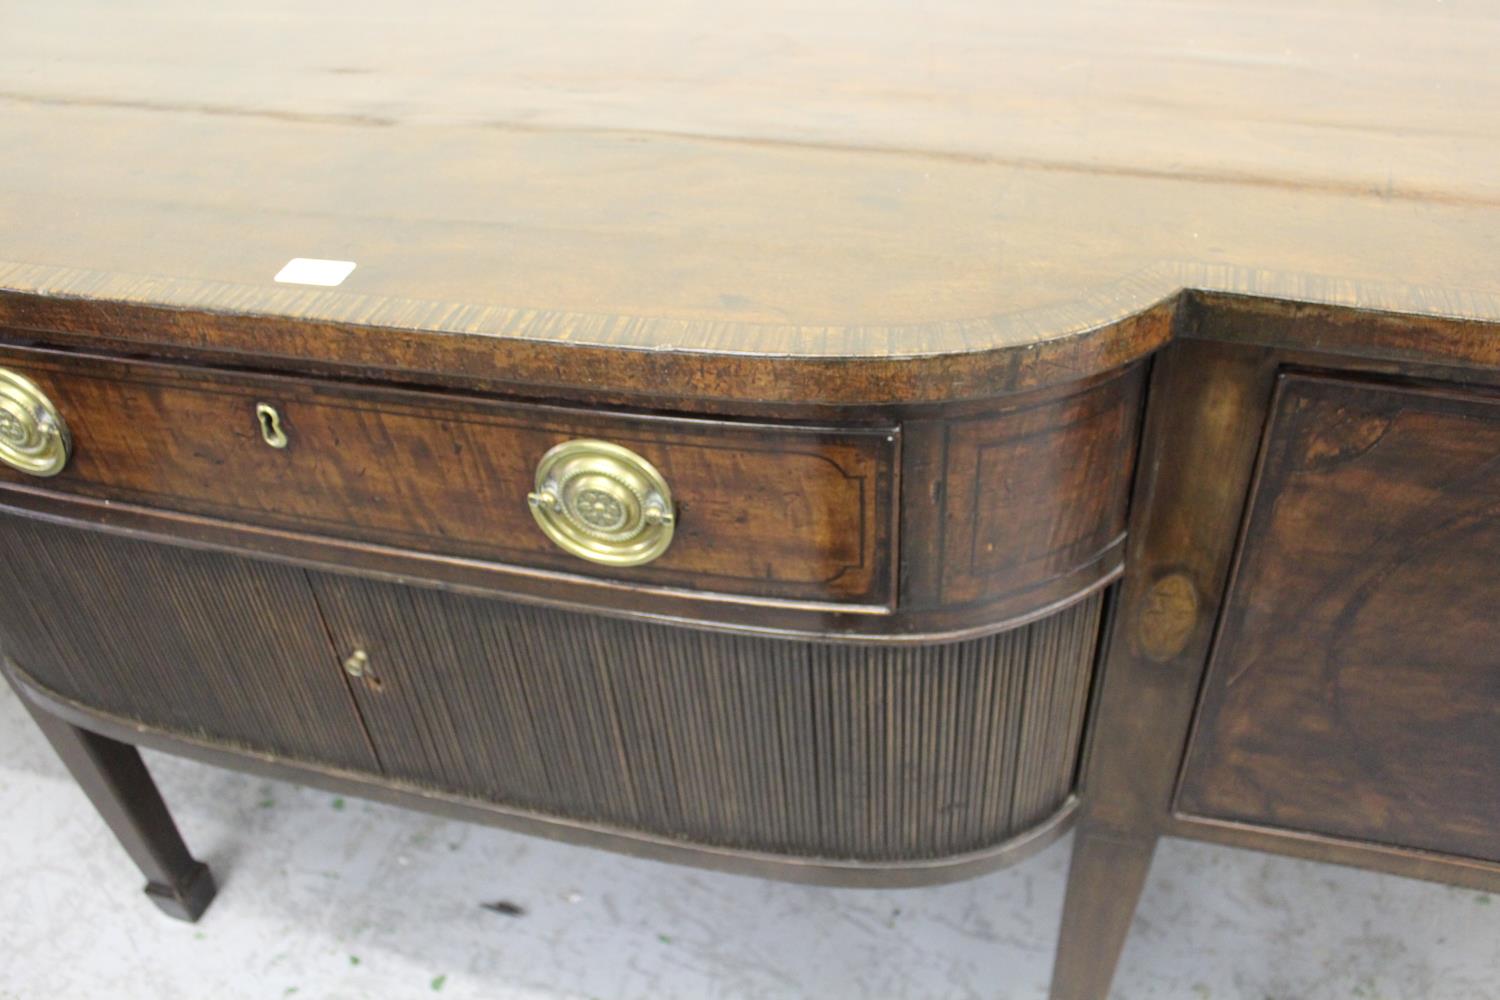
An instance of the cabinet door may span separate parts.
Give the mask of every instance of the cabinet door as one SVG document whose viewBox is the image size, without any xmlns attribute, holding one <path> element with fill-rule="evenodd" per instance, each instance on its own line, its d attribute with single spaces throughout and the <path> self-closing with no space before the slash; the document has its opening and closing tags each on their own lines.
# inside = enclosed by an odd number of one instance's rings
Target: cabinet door
<svg viewBox="0 0 1500 1000">
<path fill-rule="evenodd" d="M 1179 788 L 1178 809 L 1190 814 L 1486 859 L 1500 859 L 1500 402 L 1491 397 L 1291 374 L 1279 385 L 1242 544 Z"/>
<path fill-rule="evenodd" d="M 536 607 L 342 576 L 312 575 L 331 633 L 346 652 L 367 649 L 369 674 L 355 692 L 388 776 L 490 802 L 706 844 L 805 856 L 882 860 L 948 856 L 991 846 L 1054 815 L 1072 793 L 1103 600 L 1096 595 L 1030 625 L 998 635 L 938 646 L 874 647 L 727 635 Z"/>
<path fill-rule="evenodd" d="M 376 762 L 302 570 L 7 516 L 0 518 L 0 651 L 47 688 L 85 705 L 188 736 L 250 748 L 293 759 L 373 772 Z"/>
</svg>

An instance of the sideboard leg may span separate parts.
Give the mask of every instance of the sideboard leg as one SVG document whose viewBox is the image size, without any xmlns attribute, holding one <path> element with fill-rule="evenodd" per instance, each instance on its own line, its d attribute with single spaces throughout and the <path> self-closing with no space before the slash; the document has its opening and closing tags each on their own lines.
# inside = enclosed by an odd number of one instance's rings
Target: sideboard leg
<svg viewBox="0 0 1500 1000">
<path fill-rule="evenodd" d="M 195 922 L 211 903 L 217 888 L 208 867 L 191 856 L 136 748 L 84 730 L 36 708 L 23 695 L 21 699 L 72 775 L 148 881 L 145 892 L 162 911 L 178 919 Z"/>
<path fill-rule="evenodd" d="M 1156 836 L 1124 835 L 1113 832 L 1080 828 L 1076 834 L 1050 993 L 1051 1000 L 1105 1000 L 1150 866 L 1156 845 Z"/>
</svg>

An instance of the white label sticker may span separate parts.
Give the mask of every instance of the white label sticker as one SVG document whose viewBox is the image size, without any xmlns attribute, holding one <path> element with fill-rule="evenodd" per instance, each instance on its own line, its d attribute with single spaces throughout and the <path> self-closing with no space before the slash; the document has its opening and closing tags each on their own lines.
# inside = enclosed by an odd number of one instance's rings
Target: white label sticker
<svg viewBox="0 0 1500 1000">
<path fill-rule="evenodd" d="M 275 276 L 275 282 L 325 286 L 336 286 L 342 283 L 356 267 L 356 262 L 336 260 L 301 258 L 292 258 Z"/>
</svg>

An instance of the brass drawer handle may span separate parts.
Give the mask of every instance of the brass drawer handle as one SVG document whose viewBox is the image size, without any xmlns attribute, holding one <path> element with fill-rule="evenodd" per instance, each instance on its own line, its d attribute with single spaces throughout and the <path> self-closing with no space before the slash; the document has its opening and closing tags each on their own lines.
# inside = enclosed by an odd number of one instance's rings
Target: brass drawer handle
<svg viewBox="0 0 1500 1000">
<path fill-rule="evenodd" d="M 63 470 L 69 459 L 71 451 L 71 439 L 66 423 L 54 405 L 36 384 L 26 377 L 8 369 L 0 368 L 0 462 L 23 473 L 40 477 L 54 476 Z"/>
<path fill-rule="evenodd" d="M 534 491 L 527 496 L 532 513 L 543 532 L 565 551 L 589 561 L 612 566 L 637 566 L 658 558 L 671 544 L 675 525 L 675 513 L 667 482 L 649 462 L 626 448 L 599 440 L 579 439 L 556 445 L 541 458 L 536 471 Z"/>
</svg>

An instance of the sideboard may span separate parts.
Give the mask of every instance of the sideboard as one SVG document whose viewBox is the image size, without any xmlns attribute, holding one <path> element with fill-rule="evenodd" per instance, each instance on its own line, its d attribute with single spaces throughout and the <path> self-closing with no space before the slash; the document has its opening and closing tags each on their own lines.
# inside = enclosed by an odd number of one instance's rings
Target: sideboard
<svg viewBox="0 0 1500 1000">
<path fill-rule="evenodd" d="M 865 19 L 774 4 L 694 25 L 652 5 L 610 15 L 450 3 L 410 13 L 288 9 L 251 18 L 165 2 L 129 12 L 93 3 L 16 12 L 0 53 L 0 647 L 6 676 L 170 915 L 196 920 L 214 896 L 214 878 L 184 845 L 137 751 L 138 746 L 602 848 L 786 879 L 866 887 L 967 878 L 1076 831 L 1053 989 L 1054 1000 L 1104 998 L 1159 836 L 1192 837 L 1499 890 L 1500 883 L 1500 284 L 1500 76 L 1489 67 L 1500 25 L 1482 14 L 1314 4 L 1273 20 L 1250 4 L 903 8 Z"/>
</svg>

